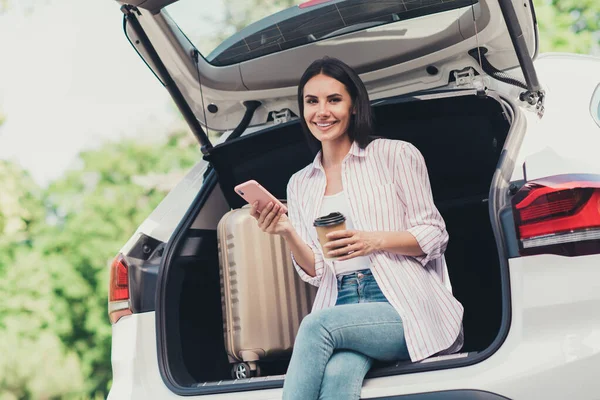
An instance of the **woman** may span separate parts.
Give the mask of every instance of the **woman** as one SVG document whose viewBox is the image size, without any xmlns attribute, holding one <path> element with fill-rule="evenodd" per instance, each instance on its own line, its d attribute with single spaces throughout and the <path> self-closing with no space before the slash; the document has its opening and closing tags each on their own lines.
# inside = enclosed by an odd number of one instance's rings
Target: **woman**
<svg viewBox="0 0 600 400">
<path fill-rule="evenodd" d="M 359 399 L 363 378 L 374 360 L 421 360 L 432 355 L 457 351 L 462 345 L 462 306 L 452 295 L 443 253 L 448 240 L 444 222 L 434 205 L 424 160 L 418 150 L 407 142 L 383 139 L 371 140 L 372 120 L 368 93 L 358 75 L 348 66 L 337 59 L 325 58 L 312 63 L 301 78 L 298 89 L 300 119 L 311 147 L 318 152 L 312 163 L 291 177 L 287 190 L 289 217 L 271 203 L 259 213 L 254 204 L 251 211 L 263 231 L 283 236 L 291 249 L 294 264 L 302 279 L 319 287 L 312 312 L 301 322 L 284 385 L 284 399 Z M 346 229 L 328 234 L 329 242 L 321 249 L 313 223 L 314 219 L 333 211 L 341 212 L 346 218 Z"/>
</svg>

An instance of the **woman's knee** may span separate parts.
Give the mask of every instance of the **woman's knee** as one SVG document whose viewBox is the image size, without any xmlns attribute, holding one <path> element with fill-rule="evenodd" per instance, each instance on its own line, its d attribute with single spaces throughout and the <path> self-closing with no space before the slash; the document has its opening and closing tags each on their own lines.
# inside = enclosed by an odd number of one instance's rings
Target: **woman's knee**
<svg viewBox="0 0 600 400">
<path fill-rule="evenodd" d="M 329 336 L 329 333 L 326 328 L 326 310 L 320 310 L 311 313 L 304 317 L 300 325 L 298 333 L 298 337 L 306 336 L 315 337 Z"/>
</svg>

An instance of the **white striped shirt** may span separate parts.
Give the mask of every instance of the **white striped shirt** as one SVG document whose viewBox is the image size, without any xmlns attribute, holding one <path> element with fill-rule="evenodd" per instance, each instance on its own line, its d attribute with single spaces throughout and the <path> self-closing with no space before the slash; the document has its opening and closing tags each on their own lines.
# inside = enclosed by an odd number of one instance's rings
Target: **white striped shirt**
<svg viewBox="0 0 600 400">
<path fill-rule="evenodd" d="M 407 346 L 412 361 L 417 361 L 435 354 L 458 351 L 462 345 L 462 328 L 463 306 L 453 296 L 443 253 L 447 245 L 448 237 L 444 222 L 433 201 L 427 170 L 422 155 L 412 144 L 398 140 L 376 139 L 363 150 L 354 142 L 342 165 L 342 183 L 352 213 L 351 217 L 357 230 L 368 231 L 408 231 L 414 236 L 424 252 L 423 256 L 414 257 L 379 251 L 369 255 L 372 273 L 389 302 L 398 312 L 403 322 Z M 335 261 L 324 260 L 313 222 L 318 216 L 326 187 L 326 178 L 319 153 L 311 164 L 294 174 L 289 181 L 287 189 L 287 203 L 290 221 L 300 236 L 314 252 L 316 277 L 311 277 L 302 270 L 292 255 L 294 265 L 302 280 L 319 287 L 313 307 L 313 311 L 334 306 L 337 298 L 337 288 L 334 265 Z"/>
</svg>

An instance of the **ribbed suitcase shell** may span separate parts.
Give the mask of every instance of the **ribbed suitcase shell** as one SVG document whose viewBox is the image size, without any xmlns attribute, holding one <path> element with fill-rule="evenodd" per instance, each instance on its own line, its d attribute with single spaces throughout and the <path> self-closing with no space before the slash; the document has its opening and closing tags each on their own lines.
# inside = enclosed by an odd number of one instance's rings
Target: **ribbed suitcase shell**
<svg viewBox="0 0 600 400">
<path fill-rule="evenodd" d="M 230 362 L 251 362 L 282 357 L 290 354 L 299 325 L 303 317 L 309 313 L 316 294 L 316 288 L 302 281 L 296 272 L 292 263 L 289 249 L 282 237 L 261 232 L 256 220 L 249 214 L 250 206 L 230 211 L 224 215 L 218 226 L 219 255 L 225 343 Z"/>
</svg>

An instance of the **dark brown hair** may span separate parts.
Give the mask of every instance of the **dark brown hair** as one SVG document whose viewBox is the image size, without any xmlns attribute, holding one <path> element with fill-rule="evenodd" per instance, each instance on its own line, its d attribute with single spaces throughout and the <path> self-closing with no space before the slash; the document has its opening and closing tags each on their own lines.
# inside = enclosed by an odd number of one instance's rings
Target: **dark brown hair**
<svg viewBox="0 0 600 400">
<path fill-rule="evenodd" d="M 355 113 L 351 114 L 350 121 L 348 128 L 348 135 L 352 142 L 356 142 L 361 148 L 365 148 L 371 140 L 370 136 L 373 134 L 372 112 L 368 94 L 364 84 L 356 72 L 349 66 L 340 60 L 335 58 L 325 57 L 324 58 L 315 60 L 306 70 L 302 76 L 298 85 L 298 100 L 300 115 L 300 122 L 311 150 L 315 156 L 322 147 L 320 141 L 313 136 L 308 127 L 304 118 L 304 88 L 307 82 L 316 75 L 322 74 L 332 78 L 342 83 L 350 95 Z"/>
</svg>

